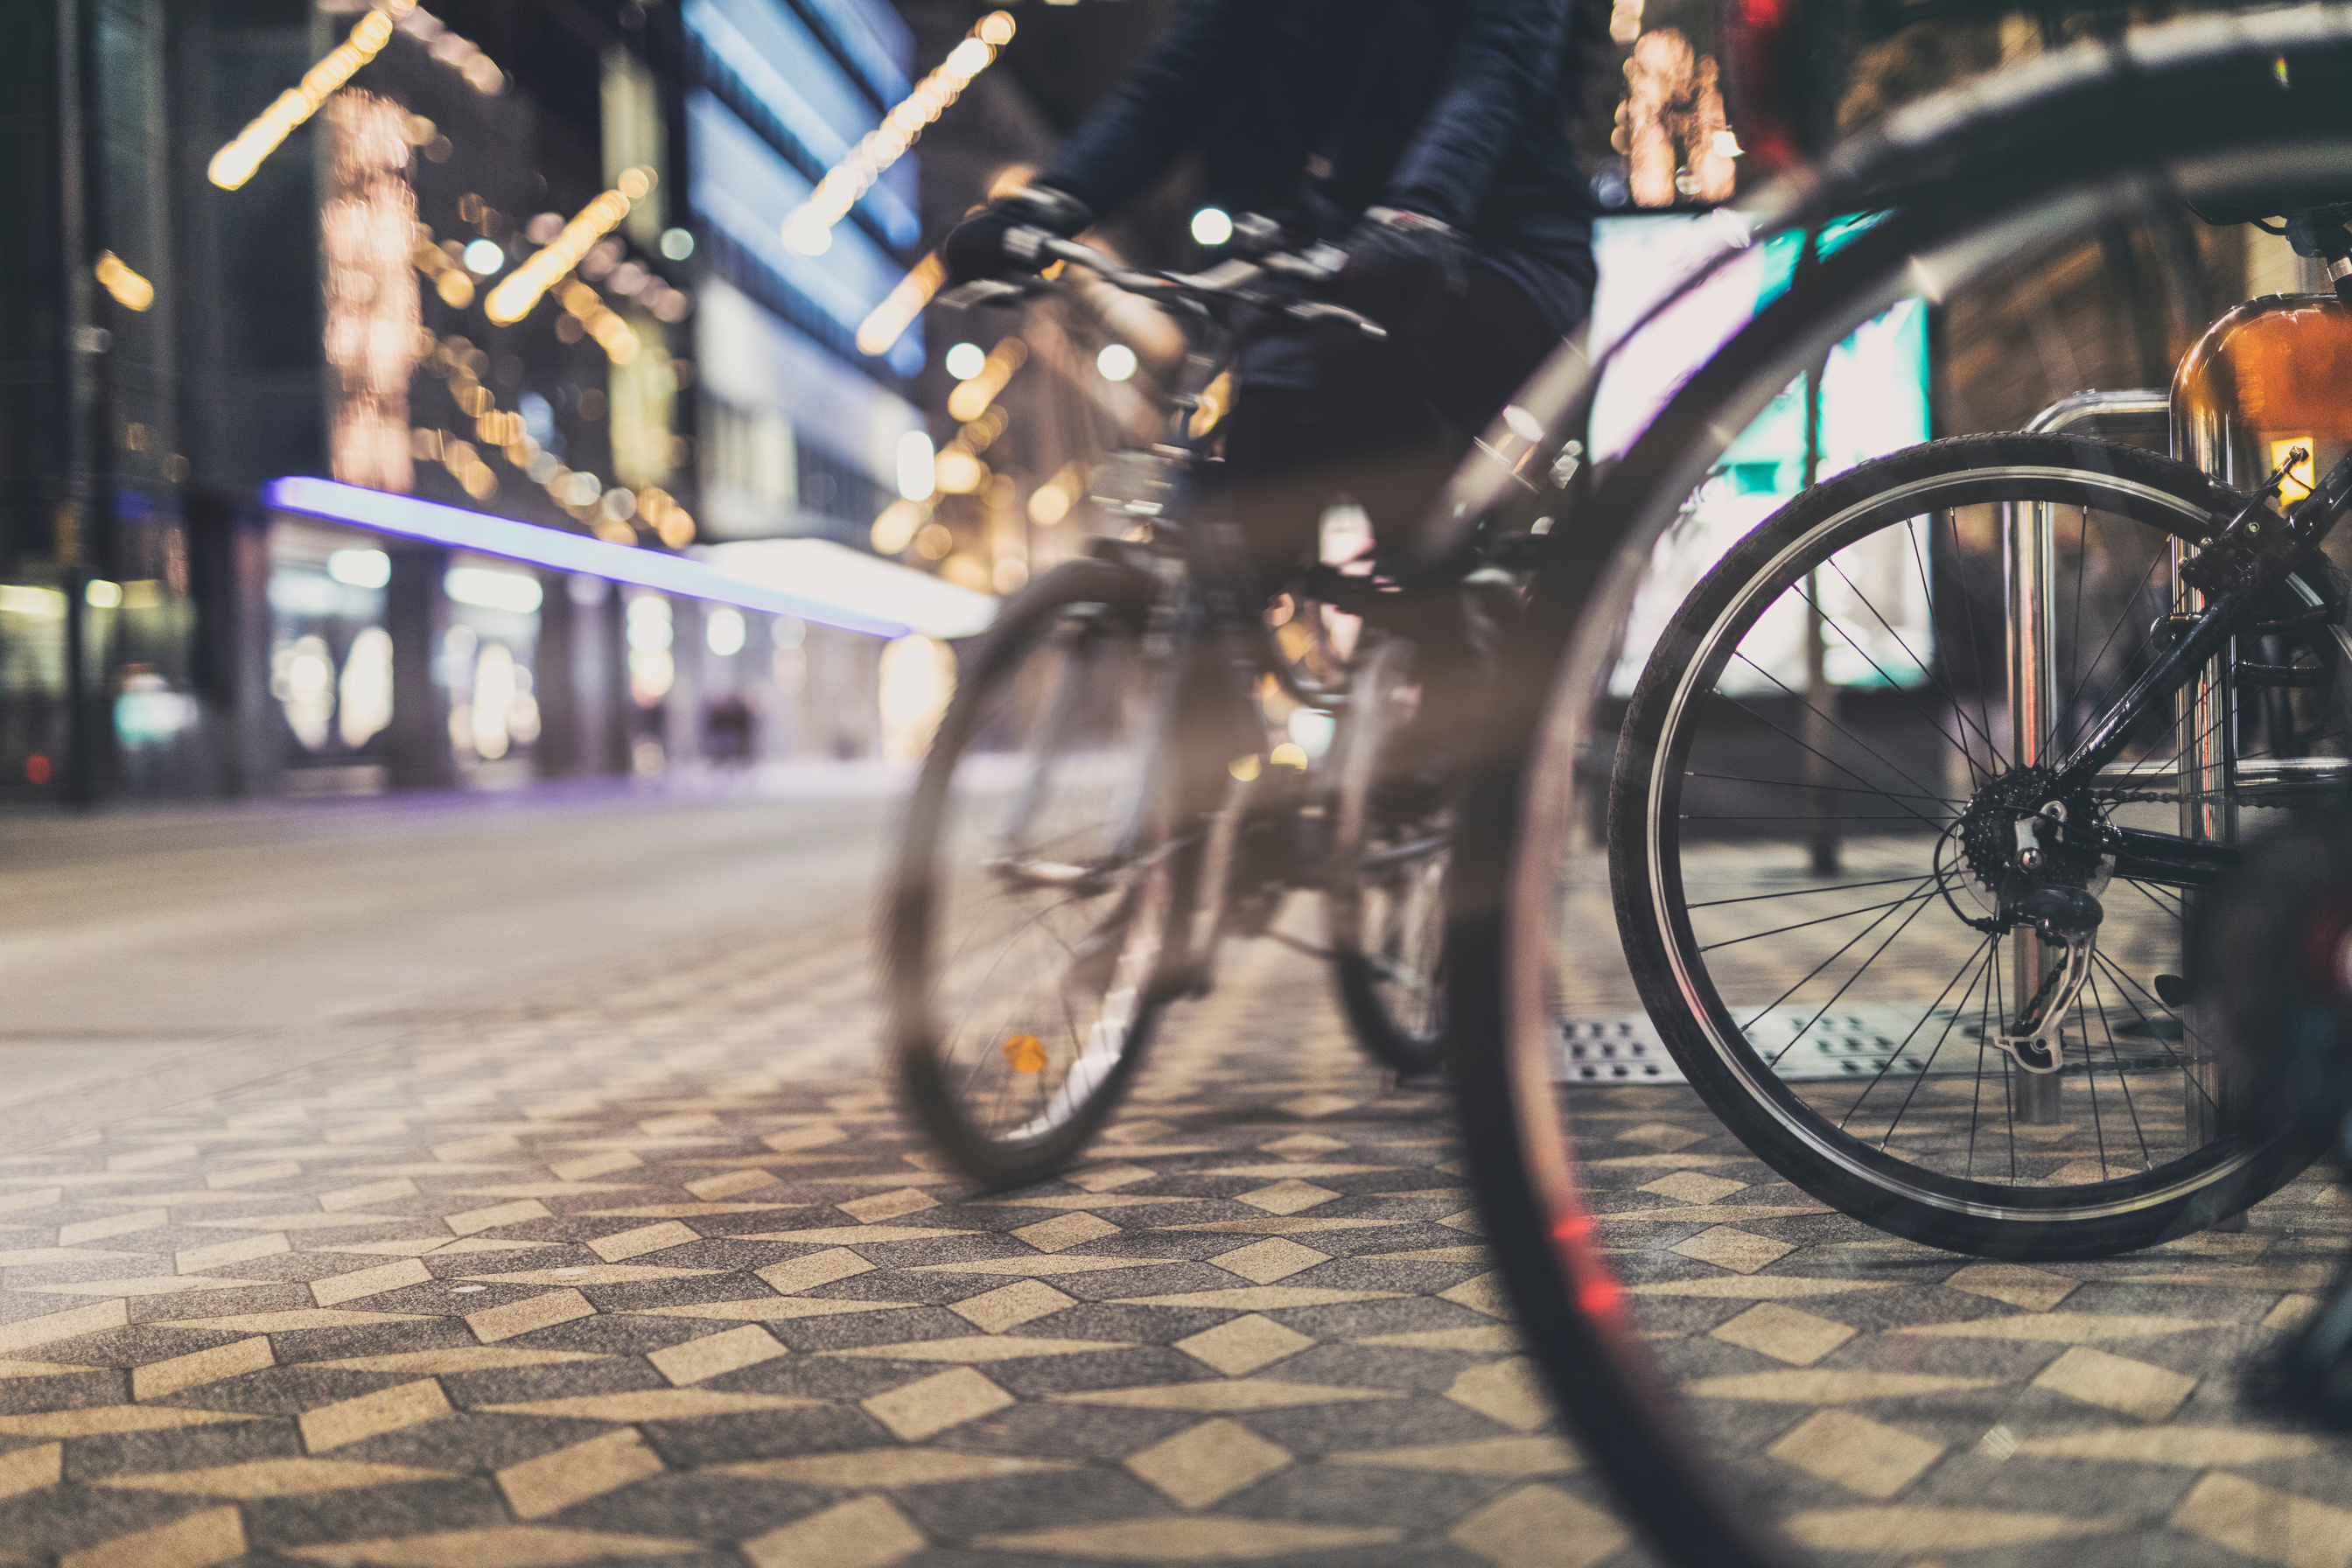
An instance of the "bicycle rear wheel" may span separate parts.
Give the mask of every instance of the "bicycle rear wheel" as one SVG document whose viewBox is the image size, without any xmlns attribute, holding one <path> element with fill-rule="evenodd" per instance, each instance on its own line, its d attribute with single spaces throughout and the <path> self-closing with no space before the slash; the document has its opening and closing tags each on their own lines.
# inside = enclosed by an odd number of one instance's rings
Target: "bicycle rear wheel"
<svg viewBox="0 0 2352 1568">
<path fill-rule="evenodd" d="M 1402 1075 L 1428 1073 L 1442 1060 L 1444 1013 L 1444 885 L 1453 826 L 1453 802 L 1384 776 L 1389 741 L 1410 718 L 1420 696 L 1409 642 L 1386 637 L 1362 653 L 1352 677 L 1336 748 L 1326 914 L 1337 990 L 1356 1037 L 1370 1054 Z"/>
<path fill-rule="evenodd" d="M 1139 574 L 1088 559 L 1056 567 L 1006 604 L 942 721 L 908 809 L 885 917 L 884 987 L 901 1085 L 912 1115 L 955 1168 L 992 1186 L 1017 1185 L 1052 1174 L 1076 1158 L 1115 1105 L 1149 1039 L 1175 941 L 1175 860 L 1160 756 L 1168 685 L 1142 652 L 1150 585 Z"/>
<path fill-rule="evenodd" d="M 2235 1213 L 2297 1174 L 2310 1156 L 2303 1139 L 2244 1136 L 2222 1124 L 2224 1046 L 2182 993 L 2191 892 L 2126 869 L 2093 878 L 2103 910 L 2089 982 L 2061 1029 L 2059 1070 L 2028 1075 L 1996 1043 L 2053 962 L 2032 934 L 1998 929 L 1990 889 L 2015 855 L 2011 795 L 2060 756 L 2153 658 L 2169 609 L 2176 542 L 2192 549 L 2234 509 L 2230 495 L 2189 466 L 2127 447 L 2056 435 L 1956 437 L 1862 466 L 1796 498 L 1732 550 L 1674 614 L 1634 691 L 1617 753 L 1610 807 L 1611 882 L 1628 963 L 1646 1009 L 1692 1083 L 1742 1142 L 1811 1194 L 1885 1230 L 1951 1249 L 2020 1259 L 2097 1256 L 2145 1247 Z M 2182 765 L 2200 709 L 2140 725 L 2126 760 L 2072 803 L 2072 822 L 2178 831 Z M 2052 615 L 2031 634 L 1982 565 L 1982 542 L 2018 528 L 2047 533 Z M 2005 653 L 2029 634 L 2046 639 L 2047 719 L 2021 721 Z M 1775 668 L 1810 637 L 1824 668 L 1809 686 Z M 2271 777 L 2249 756 L 2207 804 L 2234 815 L 2240 777 Z"/>
</svg>

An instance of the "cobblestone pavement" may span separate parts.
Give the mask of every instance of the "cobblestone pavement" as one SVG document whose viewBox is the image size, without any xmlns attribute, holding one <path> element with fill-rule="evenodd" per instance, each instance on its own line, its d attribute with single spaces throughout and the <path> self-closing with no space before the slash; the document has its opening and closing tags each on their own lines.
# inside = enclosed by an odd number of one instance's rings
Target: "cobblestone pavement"
<svg viewBox="0 0 2352 1568">
<path fill-rule="evenodd" d="M 1495 1291 L 1440 1102 L 1388 1088 L 1349 1047 L 1310 961 L 1266 942 L 1232 950 L 1219 994 L 1180 1011 L 1100 1157 L 1046 1187 L 979 1200 L 908 1137 L 874 1076 L 862 917 L 699 944 L 564 990 L 421 1025 L 409 1036 L 0 1163 L 0 1561 L 99 1568 L 200 1568 L 230 1561 L 500 1568 L 594 1563 L 785 1568 L 1237 1562 L 1580 1567 L 1639 1555 L 1549 1416 Z M 1701 1426 L 1809 1542 L 1845 1562 L 2337 1565 L 2352 1562 L 2352 1499 L 2338 1444 L 2278 1429 L 2235 1408 L 2233 1368 L 2307 1306 L 2352 1215 L 2313 1180 L 2264 1205 L 2252 1227 L 2121 1261 L 2042 1270 L 1986 1265 L 1887 1241 L 1774 1182 L 1680 1089 L 1599 1090 L 1577 1101 L 1608 1238 Z"/>
</svg>

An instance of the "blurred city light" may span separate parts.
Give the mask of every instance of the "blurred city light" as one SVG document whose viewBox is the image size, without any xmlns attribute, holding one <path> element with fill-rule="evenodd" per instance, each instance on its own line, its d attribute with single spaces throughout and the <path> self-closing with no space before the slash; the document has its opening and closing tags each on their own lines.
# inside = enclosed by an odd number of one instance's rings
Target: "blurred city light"
<svg viewBox="0 0 2352 1568">
<path fill-rule="evenodd" d="M 85 600 L 90 606 L 100 608 L 116 608 L 123 603 L 123 593 L 121 585 L 116 582 L 105 580 L 93 580 L 86 585 Z"/>
<path fill-rule="evenodd" d="M 355 636 L 338 682 L 337 727 L 345 746 L 355 749 L 364 745 L 391 721 L 394 684 L 393 645 L 388 633 L 379 626 L 366 626 Z M 373 555 L 388 564 L 381 551 L 339 552 L 337 554 Z"/>
<path fill-rule="evenodd" d="M 683 228 L 672 227 L 663 232 L 659 243 L 659 249 L 666 258 L 675 261 L 682 261 L 692 256 L 695 247 L 694 237 L 690 232 Z"/>
<path fill-rule="evenodd" d="M 947 413 L 961 423 L 978 419 L 1028 357 L 1028 345 L 1018 337 L 1008 336 L 985 356 L 982 367 L 971 377 L 965 379 L 950 393 L 947 402 Z"/>
<path fill-rule="evenodd" d="M 503 247 L 489 238 L 478 238 L 467 244 L 463 250 L 464 264 L 471 271 L 478 276 L 488 277 L 499 271 L 505 264 L 507 258 Z"/>
<path fill-rule="evenodd" d="M 488 296 L 484 308 L 493 324 L 509 325 L 523 319 L 549 289 L 580 264 L 593 246 L 627 216 L 633 202 L 652 191 L 658 176 L 648 165 L 625 170 L 613 189 L 604 192 L 564 226 L 557 238 L 509 275 Z"/>
<path fill-rule="evenodd" d="M 1191 218 L 1191 231 L 1195 241 L 1204 247 L 1219 247 L 1232 239 L 1234 226 L 1229 215 L 1222 209 L 1212 206 L 1200 209 Z"/>
<path fill-rule="evenodd" d="M 730 657 L 742 650 L 747 639 L 747 625 L 740 613 L 730 607 L 722 606 L 710 611 L 705 619 L 705 640 L 708 650 L 717 657 Z"/>
<path fill-rule="evenodd" d="M 126 265 L 110 250 L 101 250 L 94 266 L 95 279 L 118 303 L 135 312 L 143 312 L 152 305 L 156 294 L 151 281 Z"/>
<path fill-rule="evenodd" d="M 908 501 L 919 502 L 928 500 L 937 489 L 936 459 L 930 437 L 925 430 L 915 429 L 903 432 L 896 445 L 896 479 L 900 495 Z"/>
<path fill-rule="evenodd" d="M 969 494 L 976 492 L 986 482 L 989 473 L 987 467 L 967 448 L 952 446 L 940 453 L 936 465 L 938 489 L 950 494 Z"/>
<path fill-rule="evenodd" d="M 985 352 L 978 344 L 967 341 L 955 343 L 947 350 L 942 360 L 943 368 L 958 381 L 969 380 L 979 374 L 985 361 Z"/>
<path fill-rule="evenodd" d="M 352 586 L 371 589 L 383 587 L 389 582 L 391 564 L 387 552 L 373 549 L 346 549 L 331 552 L 327 561 L 327 572 L 331 580 Z"/>
<path fill-rule="evenodd" d="M 745 584 L 782 587 L 863 613 L 871 624 L 895 619 L 903 630 L 950 640 L 984 631 L 994 617 L 997 601 L 992 597 L 825 539 L 784 538 L 729 542 L 707 548 L 704 554 L 711 566 Z M 766 606 L 738 601 L 745 608 L 761 609 Z M 824 616 L 803 616 L 823 621 Z"/>
<path fill-rule="evenodd" d="M 881 652 L 877 673 L 884 757 L 895 762 L 912 763 L 921 760 L 956 688 L 957 663 L 951 648 L 927 637 L 911 636 L 888 643 Z"/>
<path fill-rule="evenodd" d="M 542 602 L 542 590 L 536 579 L 509 572 L 461 565 L 446 571 L 443 584 L 449 598 L 457 603 L 516 614 L 536 613 Z"/>
<path fill-rule="evenodd" d="M 565 571 L 591 573 L 613 581 L 771 614 L 782 613 L 847 630 L 892 637 L 911 629 L 904 616 L 882 608 L 888 596 L 863 598 L 856 605 L 826 596 L 835 584 L 815 566 L 798 579 L 752 581 L 698 561 L 432 502 L 305 476 L 289 476 L 262 486 L 263 506 Z M 771 584 L 792 580 L 792 589 Z M 717 558 L 729 547 L 710 552 Z"/>
<path fill-rule="evenodd" d="M 856 334 L 856 344 L 864 354 L 878 357 L 890 350 L 935 294 L 944 279 L 944 265 L 935 252 L 925 257 L 862 321 Z"/>
<path fill-rule="evenodd" d="M 415 7 L 415 0 L 388 0 L 383 8 L 368 12 L 341 45 L 307 71 L 297 87 L 289 89 L 215 155 L 207 169 L 208 179 L 220 189 L 236 190 L 247 183 L 263 162 L 289 133 L 314 114 L 364 64 L 381 51 L 394 31 L 394 21 Z"/>
<path fill-rule="evenodd" d="M 831 246 L 831 231 L 882 174 L 995 58 L 997 50 L 1013 37 L 1016 26 L 1009 13 L 999 10 L 983 18 L 951 52 L 839 163 L 821 179 L 807 199 L 787 215 L 781 227 L 786 247 L 803 255 L 821 255 Z"/>
<path fill-rule="evenodd" d="M 917 501 L 902 499 L 893 502 L 876 518 L 869 531 L 869 541 L 877 554 L 895 555 L 906 550 L 930 519 L 929 510 Z"/>
<path fill-rule="evenodd" d="M 1105 378 L 1113 382 L 1124 382 L 1132 377 L 1138 367 L 1138 359 L 1132 349 L 1122 343 L 1114 342 L 1102 347 L 1097 357 L 1097 369 Z"/>
</svg>

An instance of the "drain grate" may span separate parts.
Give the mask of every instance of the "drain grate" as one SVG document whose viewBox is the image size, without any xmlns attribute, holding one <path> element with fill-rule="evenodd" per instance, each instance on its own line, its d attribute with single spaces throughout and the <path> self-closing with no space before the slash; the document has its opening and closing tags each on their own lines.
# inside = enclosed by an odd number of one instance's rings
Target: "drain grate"
<svg viewBox="0 0 2352 1568">
<path fill-rule="evenodd" d="M 1889 1076 L 1974 1072 L 1978 1067 L 1977 1023 L 1961 1021 L 1954 1008 L 1938 1008 L 1923 1023 L 1920 1012 L 1890 1005 L 1855 1007 L 1824 1015 L 1801 1005 L 1768 1008 L 1748 1026 L 1748 1037 L 1783 1081 L 1827 1081 L 1879 1075 L 1883 1068 Z M 1554 1080 L 1571 1085 L 1681 1084 L 1687 1081 L 1645 1013 L 1635 1012 L 1563 1021 Z"/>
</svg>

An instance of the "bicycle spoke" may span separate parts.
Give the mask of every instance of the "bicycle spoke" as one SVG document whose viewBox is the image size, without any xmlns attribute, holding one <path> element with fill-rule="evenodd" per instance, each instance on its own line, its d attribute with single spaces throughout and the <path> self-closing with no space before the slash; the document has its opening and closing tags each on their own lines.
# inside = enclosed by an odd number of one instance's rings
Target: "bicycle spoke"
<svg viewBox="0 0 2352 1568">
<path fill-rule="evenodd" d="M 1925 660 L 1920 659 L 1917 655 L 1886 620 L 1871 601 L 1837 563 L 1835 556 L 1832 556 L 1824 563 L 1844 582 L 1856 598 L 1921 671 L 1953 705 L 1955 714 L 1966 733 L 1967 717 L 1955 698 L 1936 679 Z M 1898 690 L 1903 689 L 1843 630 L 1843 626 L 1829 619 L 1814 599 L 1800 588 L 1799 596 L 1823 616 L 1824 624 L 1832 626 L 1871 667 L 1889 687 Z M 1906 704 L 1965 757 L 1969 749 L 1906 698 Z M 1986 743 L 1990 744 L 1989 735 Z"/>
<path fill-rule="evenodd" d="M 1932 801 L 1942 805 L 1964 806 L 1969 804 L 1966 800 L 1938 795 L 1878 790 L 1849 785 L 1814 784 L 1802 782 L 1764 779 L 1706 773 L 1685 769 L 1684 776 L 1725 782 L 1751 784 L 1810 791 L 1881 795 L 1892 798 L 1908 798 Z"/>
<path fill-rule="evenodd" d="M 1905 903 L 1915 901 L 1915 898 L 1932 898 L 1934 894 L 1919 895 L 1879 907 L 1886 911 L 1880 914 L 1878 918 L 1843 945 L 1778 997 L 1764 1009 L 1741 1026 L 1743 1031 L 1751 1027 L 1773 1008 L 1778 1006 L 1817 976 L 1826 968 L 1868 935 L 1889 918 L 1893 910 L 1900 907 Z M 1788 1047 L 1784 1047 L 1780 1055 L 1785 1056 Z"/>
<path fill-rule="evenodd" d="M 1884 795 L 1887 793 L 1878 788 L 1861 773 L 1831 757 L 1790 733 L 1738 700 L 1719 690 L 1713 690 L 1707 695 L 1724 702 L 1744 713 L 1775 732 L 1793 742 L 1805 751 L 1821 758 L 1833 767 L 1862 784 L 1872 788 L 1874 792 Z M 1916 811 L 1909 813 L 1925 826 L 1939 828 L 1942 825 Z M 1785 693 L 1789 689 L 1783 685 L 1781 689 Z M 1886 795 L 1891 800 L 1896 800 L 1895 796 Z M 1745 655 L 1737 655 L 1745 661 Z M 1755 668 L 1751 661 L 1747 661 Z M 1908 780 L 1916 784 L 1916 780 Z M 1776 679 L 1775 684 L 1780 685 Z"/>
<path fill-rule="evenodd" d="M 1852 917 L 1863 913 L 1899 907 L 1903 904 L 1937 897 L 1936 892 L 1916 892 L 1902 899 L 1880 904 L 1862 907 L 1843 912 L 1702 946 L 1698 951 L 1704 952 L 1784 933 L 1788 931 Z"/>
<path fill-rule="evenodd" d="M 1972 597 L 1963 585 L 1958 595 L 1968 632 L 1968 645 L 1976 677 L 1979 713 L 1979 732 L 1985 735 L 1988 748 L 1988 773 L 2005 771 L 2008 765 L 1992 739 L 1986 695 L 1991 688 L 1985 678 Z M 1919 557 L 1916 534 L 1912 540 L 1914 560 L 1922 588 L 1932 606 L 1935 600 L 1924 561 Z M 1953 556 L 1957 563 L 1961 556 L 1957 527 L 1952 528 Z M 1948 510 L 1944 515 L 1948 518 L 1952 515 Z"/>
<path fill-rule="evenodd" d="M 1732 904 L 1790 898 L 1812 896 L 1817 894 L 1896 885 L 1918 881 L 1917 878 L 1899 877 L 1869 882 L 1838 884 L 1818 888 L 1790 889 L 1780 892 L 1749 895 L 1729 899 L 1686 903 L 1684 908 L 1693 910 Z"/>
<path fill-rule="evenodd" d="M 1809 700 L 1799 698 L 1799 701 L 1805 710 L 1815 714 L 1825 721 L 1832 730 L 1843 736 L 1908 782 L 1918 785 L 1924 793 L 1927 787 L 1868 745 L 1838 722 L 1833 716 L 1822 712 L 1812 705 Z M 1813 609 L 1817 615 L 1822 615 L 1822 623 L 1837 631 L 1858 654 L 1863 652 L 1843 629 L 1821 612 L 1818 603 L 1801 590 L 1797 590 L 1797 597 Z M 1949 743 L 1952 738 L 1918 709 L 1916 704 L 1910 701 L 1906 694 L 1905 700 L 1907 706 Z M 1903 689 L 1866 654 L 1862 654 L 1863 658 L 1889 688 L 1897 690 Z M 1790 696 L 1797 695 L 1768 672 L 1764 671 L 1742 651 L 1735 655 L 1757 669 Z"/>
<path fill-rule="evenodd" d="M 1941 1005 L 1954 985 L 1958 984 L 1963 974 L 1984 954 L 1985 945 L 1999 939 L 1988 936 L 1982 944 L 1964 958 L 1960 966 L 1922 1016 L 1920 1020 L 1889 1055 L 1887 1059 L 1862 1091 L 1839 1124 L 1843 1128 L 1872 1091 L 1885 1076 L 1911 1041 L 1933 1016 L 1935 1010 Z M 1917 1077 L 1923 1081 L 1927 1074 L 1924 1070 Z M 1948 1019 L 1945 1034 L 1948 1034 L 1950 1023 Z M 1886 1137 L 1893 1135 L 1891 1124 Z M 1882 1138 L 1881 1146 L 1883 1150 L 1885 1139 Z M 1938 1049 L 1943 1037 L 1939 1036 Z M 1898 1121 L 1901 1113 L 1898 1108 L 1897 1116 Z M 1908 1105 L 1908 1095 L 1904 1104 Z M 1932 1062 L 1934 1052 L 1928 1059 Z M 1916 1087 L 1915 1082 L 1913 1093 Z"/>
<path fill-rule="evenodd" d="M 2153 1155 L 2148 1147 L 2145 1131 L 2140 1122 L 2119 1049 L 2116 1046 L 2095 971 L 2090 978 L 2090 986 L 2109 1050 L 2110 1056 L 2141 1152 L 2144 1170 L 2153 1167 Z M 2086 1056 L 2089 1050 L 2086 1030 Z"/>
</svg>

